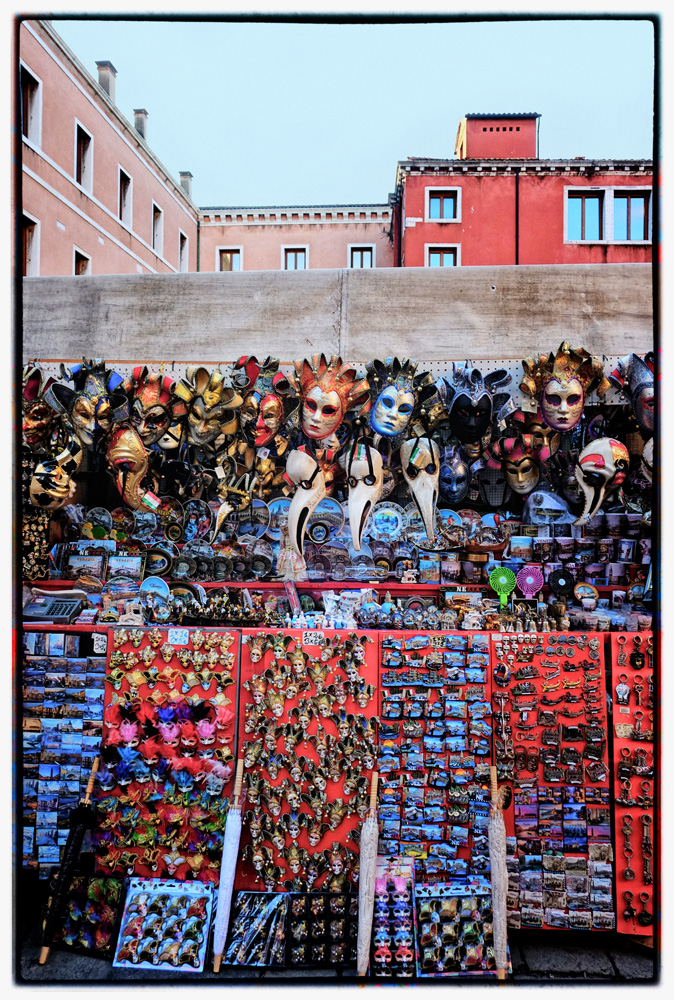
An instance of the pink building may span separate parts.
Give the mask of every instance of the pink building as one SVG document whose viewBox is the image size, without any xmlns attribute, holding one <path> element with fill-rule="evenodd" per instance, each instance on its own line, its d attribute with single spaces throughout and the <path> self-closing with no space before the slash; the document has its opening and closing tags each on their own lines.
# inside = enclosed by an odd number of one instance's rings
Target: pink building
<svg viewBox="0 0 674 1000">
<path fill-rule="evenodd" d="M 47 21 L 35 19 L 21 22 L 19 29 L 22 167 L 21 176 L 23 246 L 23 273 L 29 276 L 122 273 L 166 273 L 197 270 L 198 209 L 191 200 L 189 190 L 191 175 L 186 172 L 177 184 L 147 145 L 147 111 L 138 108 L 133 127 L 115 107 L 115 67 L 109 62 L 98 62 L 99 81 L 95 82 Z"/>
<path fill-rule="evenodd" d="M 392 210 L 389 204 L 373 205 L 352 205 L 201 208 L 200 213 L 200 271 L 208 271 L 393 267 Z"/>
</svg>

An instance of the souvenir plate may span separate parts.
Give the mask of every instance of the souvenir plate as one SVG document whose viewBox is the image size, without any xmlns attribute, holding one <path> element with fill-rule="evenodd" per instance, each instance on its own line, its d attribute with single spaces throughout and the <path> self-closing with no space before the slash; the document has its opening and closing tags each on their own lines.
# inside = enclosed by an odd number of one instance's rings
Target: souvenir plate
<svg viewBox="0 0 674 1000">
<path fill-rule="evenodd" d="M 134 512 L 128 508 L 118 507 L 111 511 L 111 515 L 113 530 L 126 536 L 133 534 L 134 528 Z"/>
<path fill-rule="evenodd" d="M 170 541 L 177 542 L 182 539 L 183 508 L 179 501 L 171 497 L 164 496 L 160 498 L 160 503 L 155 512 L 158 518 L 165 537 Z"/>
<path fill-rule="evenodd" d="M 111 512 L 105 508 L 101 507 L 93 507 L 88 510 L 84 517 L 84 523 L 91 525 L 91 537 L 95 539 L 100 539 L 107 538 L 113 526 L 113 522 Z M 83 533 L 82 537 L 86 537 Z"/>
<path fill-rule="evenodd" d="M 583 582 L 578 582 L 573 589 L 573 593 L 577 600 L 588 599 L 598 599 L 599 595 L 597 588 L 591 584 Z"/>
<path fill-rule="evenodd" d="M 212 516 L 211 509 L 205 501 L 198 499 L 192 499 L 187 501 L 183 505 L 183 537 L 185 541 L 190 541 L 203 538 L 210 533 Z"/>
<path fill-rule="evenodd" d="M 401 506 L 391 502 L 381 502 L 374 505 L 371 517 L 368 522 L 366 530 L 370 537 L 377 539 L 392 540 L 399 537 L 405 525 L 405 509 Z"/>
<path fill-rule="evenodd" d="M 173 578 L 179 580 L 192 580 L 197 571 L 197 564 L 195 559 L 188 555 L 181 553 L 179 557 L 173 562 L 172 573 Z"/>
<path fill-rule="evenodd" d="M 290 507 L 291 502 L 290 498 L 282 497 L 271 500 L 268 506 L 270 517 L 269 524 L 266 533 L 267 537 L 274 541 L 280 541 L 280 526 L 284 517 L 287 524 L 287 513 Z"/>
<path fill-rule="evenodd" d="M 173 558 L 165 551 L 159 548 L 152 548 L 147 550 L 146 555 L 146 561 L 144 573 L 145 577 L 152 576 L 169 576 L 173 562 Z"/>
<path fill-rule="evenodd" d="M 136 510 L 134 513 L 134 520 L 133 537 L 145 542 L 150 541 L 157 529 L 157 518 L 154 511 L 146 510 Z"/>
<path fill-rule="evenodd" d="M 170 592 L 168 583 L 160 577 L 148 577 L 140 584 L 140 595 L 142 600 L 146 602 L 149 595 L 153 595 L 165 601 L 168 600 Z"/>
<path fill-rule="evenodd" d="M 238 538 L 245 536 L 260 538 L 266 533 L 270 522 L 270 513 L 269 506 L 262 500 L 255 498 L 249 506 L 241 510 L 228 514 L 223 523 L 223 528 L 228 535 L 234 534 Z"/>
<path fill-rule="evenodd" d="M 310 539 L 316 543 L 321 544 L 329 539 L 330 534 L 338 535 L 344 525 L 345 515 L 341 504 L 336 500 L 330 497 L 325 497 L 317 506 L 307 521 L 307 533 Z"/>
<path fill-rule="evenodd" d="M 432 542 L 428 540 L 422 518 L 416 505 L 413 501 L 404 508 L 404 523 L 405 537 L 420 549 L 427 551 L 444 551 L 448 549 L 448 544 L 441 534 L 442 521 L 440 512 L 436 510 L 436 533 Z"/>
</svg>

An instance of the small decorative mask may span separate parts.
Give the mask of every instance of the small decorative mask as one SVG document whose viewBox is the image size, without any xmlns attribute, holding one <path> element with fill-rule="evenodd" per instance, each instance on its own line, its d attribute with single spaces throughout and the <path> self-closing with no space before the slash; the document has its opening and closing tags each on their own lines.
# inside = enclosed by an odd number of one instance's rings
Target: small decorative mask
<svg viewBox="0 0 674 1000">
<path fill-rule="evenodd" d="M 460 447 L 446 447 L 440 451 L 440 462 L 439 485 L 440 495 L 448 502 L 454 504 L 459 503 L 465 499 L 469 489 L 471 476 L 468 459 Z"/>
</svg>

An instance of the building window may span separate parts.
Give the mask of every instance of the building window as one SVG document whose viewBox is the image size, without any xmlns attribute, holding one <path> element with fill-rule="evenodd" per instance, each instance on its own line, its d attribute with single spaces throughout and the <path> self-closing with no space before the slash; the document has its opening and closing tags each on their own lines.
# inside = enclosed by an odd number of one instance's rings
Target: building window
<svg viewBox="0 0 674 1000">
<path fill-rule="evenodd" d="M 432 267 L 451 267 L 458 266 L 459 262 L 459 256 L 458 247 L 454 246 L 450 247 L 439 246 L 429 246 L 427 249 L 427 266 Z"/>
<path fill-rule="evenodd" d="M 426 188 L 426 221 L 443 222 L 455 222 L 460 221 L 460 200 L 461 188 L 449 189 Z"/>
<path fill-rule="evenodd" d="M 74 275 L 79 276 L 87 275 L 91 273 L 91 262 L 90 257 L 76 248 L 74 250 Z"/>
<path fill-rule="evenodd" d="M 647 241 L 649 237 L 649 201 L 647 193 L 643 192 L 634 193 L 628 192 L 614 192 L 613 211 L 613 239 L 617 241 Z"/>
<path fill-rule="evenodd" d="M 159 257 L 163 256 L 163 212 L 160 207 L 153 202 L 152 209 L 152 248 Z"/>
<path fill-rule="evenodd" d="M 241 271 L 241 248 L 219 248 L 219 271 Z"/>
<path fill-rule="evenodd" d="M 189 244 L 188 237 L 181 231 L 179 231 L 179 272 L 187 272 L 189 269 Z"/>
<path fill-rule="evenodd" d="M 638 243 L 650 242 L 651 236 L 651 212 L 650 207 L 651 189 L 612 186 L 604 188 L 580 189 L 572 187 L 566 189 L 565 238 L 567 242 Z"/>
<path fill-rule="evenodd" d="M 358 269 L 371 268 L 375 267 L 375 249 L 374 245 L 368 245 L 364 246 L 349 246 L 349 267 Z"/>
<path fill-rule="evenodd" d="M 78 184 L 86 190 L 91 192 L 93 181 L 93 139 L 90 133 L 77 122 L 76 129 L 75 170 L 75 178 Z"/>
<path fill-rule="evenodd" d="M 120 166 L 119 170 L 118 193 L 118 216 L 121 222 L 126 226 L 131 228 L 132 222 L 132 178 Z"/>
<path fill-rule="evenodd" d="M 41 139 L 41 82 L 22 64 L 20 70 L 21 110 L 21 123 L 22 135 L 32 143 L 39 146 Z"/>
<path fill-rule="evenodd" d="M 283 266 L 285 270 L 302 270 L 307 268 L 307 247 L 283 247 Z"/>
<path fill-rule="evenodd" d="M 38 222 L 34 219 L 24 214 L 22 218 L 22 272 L 23 276 L 37 276 L 39 273 L 39 231 Z"/>
</svg>

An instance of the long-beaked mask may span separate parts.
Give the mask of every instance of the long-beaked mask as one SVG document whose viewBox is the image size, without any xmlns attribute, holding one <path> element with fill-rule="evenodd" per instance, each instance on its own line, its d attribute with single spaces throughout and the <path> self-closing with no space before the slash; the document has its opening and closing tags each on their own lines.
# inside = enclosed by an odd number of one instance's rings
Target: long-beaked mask
<svg viewBox="0 0 674 1000">
<path fill-rule="evenodd" d="M 95 445 L 112 430 L 113 425 L 127 419 L 129 412 L 128 400 L 122 390 L 122 379 L 116 372 L 106 369 L 104 360 L 94 359 L 74 366 L 69 370 L 61 363 L 61 376 L 73 382 L 74 389 L 60 382 L 54 382 L 47 390 L 44 397 L 55 410 L 65 415 L 79 441 L 88 448 Z"/>
<path fill-rule="evenodd" d="M 347 454 L 339 460 L 346 472 L 349 486 L 348 499 L 349 522 L 354 549 L 360 552 L 364 530 L 373 507 L 381 497 L 383 484 L 383 460 L 381 454 L 369 445 L 367 441 L 354 441 Z"/>
<path fill-rule="evenodd" d="M 118 428 L 113 432 L 107 452 L 107 459 L 115 477 L 118 490 L 127 504 L 133 509 L 142 509 L 146 492 L 141 486 L 141 482 L 147 471 L 148 465 L 148 456 L 139 432 L 132 426 L 127 425 Z"/>
<path fill-rule="evenodd" d="M 319 464 L 314 457 L 301 447 L 288 453 L 284 477 L 288 483 L 294 485 L 296 489 L 287 514 L 289 537 L 293 549 L 299 556 L 303 556 L 303 548 L 304 536 L 308 519 L 320 501 L 327 496 L 325 478 Z"/>
<path fill-rule="evenodd" d="M 423 521 L 426 535 L 430 542 L 434 539 L 440 463 L 440 451 L 436 442 L 427 437 L 407 440 L 400 445 L 400 458 L 403 474 Z"/>
<path fill-rule="evenodd" d="M 525 374 L 520 385 L 521 391 L 539 402 L 541 415 L 548 426 L 559 431 L 568 431 L 577 425 L 582 416 L 585 400 L 591 391 L 596 389 L 599 396 L 603 397 L 611 384 L 604 374 L 602 362 L 582 348 L 573 349 L 565 340 L 560 346 L 556 354 L 542 355 L 525 359 L 522 363 Z"/>
<path fill-rule="evenodd" d="M 259 448 L 271 442 L 282 429 L 291 412 L 298 405 L 298 401 L 292 397 L 292 388 L 286 376 L 278 370 L 280 363 L 278 359 L 267 357 L 261 364 L 254 356 L 244 357 L 240 358 L 234 366 L 235 371 L 233 382 L 243 395 L 243 402 L 239 412 L 240 427 L 247 441 Z"/>
<path fill-rule="evenodd" d="M 201 446 L 212 442 L 221 435 L 233 435 L 238 427 L 237 411 L 243 401 L 236 389 L 232 386 L 228 375 L 217 369 L 211 372 L 203 367 L 189 367 L 186 371 L 187 378 L 178 383 L 175 390 L 177 395 L 188 403 L 188 437 L 191 444 Z"/>
<path fill-rule="evenodd" d="M 498 393 L 496 390 L 509 384 L 512 378 L 506 369 L 501 369 L 483 377 L 481 371 L 473 366 L 471 361 L 466 361 L 461 364 L 453 364 L 452 380 L 445 378 L 438 381 L 437 388 L 448 412 L 450 429 L 462 444 L 476 444 L 486 433 L 494 417 L 499 424 L 510 413 L 514 411 L 515 406 L 509 393 Z"/>
<path fill-rule="evenodd" d="M 649 431 L 653 431 L 654 425 L 654 374 L 655 356 L 653 352 L 648 352 L 643 359 L 634 353 L 620 359 L 616 368 L 608 377 L 609 382 L 629 396 L 635 418 L 641 427 Z"/>
<path fill-rule="evenodd" d="M 50 377 L 45 379 L 44 373 L 36 365 L 30 364 L 23 368 L 22 385 L 22 407 L 23 413 L 22 430 L 24 443 L 32 449 L 39 450 L 41 445 L 49 438 L 50 432 L 56 416 L 55 411 L 44 398 L 45 393 L 55 380 Z"/>
<path fill-rule="evenodd" d="M 471 473 L 468 459 L 464 452 L 458 447 L 446 447 L 440 452 L 439 488 L 441 496 L 450 503 L 459 503 L 464 500 L 467 495 L 470 485 Z"/>
<path fill-rule="evenodd" d="M 388 438 L 398 437 L 407 431 L 417 413 L 437 392 L 431 376 L 429 372 L 417 373 L 417 362 L 409 359 L 400 362 L 397 357 L 389 357 L 383 361 L 376 359 L 366 364 L 371 398 L 371 405 L 368 416 L 370 427 L 378 434 Z"/>
<path fill-rule="evenodd" d="M 175 380 L 156 372 L 152 372 L 144 365 L 135 367 L 131 376 L 123 383 L 125 391 L 129 394 L 131 405 L 130 421 L 145 446 L 156 443 L 168 432 L 173 420 L 172 407 Z"/>
<path fill-rule="evenodd" d="M 323 354 L 314 354 L 311 360 L 295 361 L 293 383 L 301 401 L 301 426 L 304 433 L 310 439 L 320 441 L 330 437 L 336 432 L 348 410 L 354 407 L 361 407 L 367 403 L 370 388 L 366 379 L 358 376 L 355 369 L 334 355 L 328 361 Z"/>
<path fill-rule="evenodd" d="M 608 492 L 623 482 L 629 470 L 630 459 L 628 450 L 624 444 L 612 438 L 600 438 L 587 445 L 580 454 L 575 474 L 585 497 L 585 506 L 583 512 L 574 524 L 581 526 L 589 523 L 596 514 Z"/>
</svg>

